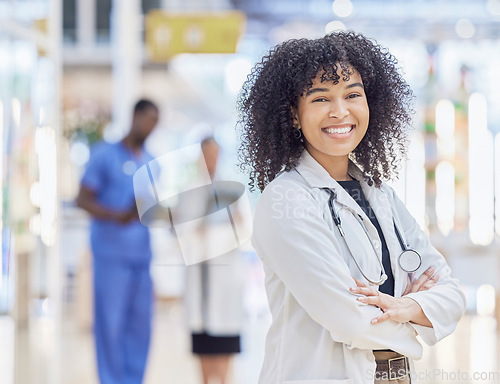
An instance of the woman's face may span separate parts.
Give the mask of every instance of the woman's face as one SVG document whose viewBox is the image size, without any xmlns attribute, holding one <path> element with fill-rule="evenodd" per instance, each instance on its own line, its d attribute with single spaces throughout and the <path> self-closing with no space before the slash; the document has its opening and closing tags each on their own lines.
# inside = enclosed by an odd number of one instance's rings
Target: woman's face
<svg viewBox="0 0 500 384">
<path fill-rule="evenodd" d="M 335 161 L 345 161 L 349 153 L 355 149 L 366 133 L 369 121 L 369 109 L 361 76 L 355 69 L 351 67 L 352 73 L 348 81 L 343 81 L 341 76 L 337 85 L 329 81 L 321 82 L 319 75 L 315 78 L 310 89 L 299 98 L 296 116 L 296 121 L 301 128 L 307 150 L 325 169 Z"/>
</svg>

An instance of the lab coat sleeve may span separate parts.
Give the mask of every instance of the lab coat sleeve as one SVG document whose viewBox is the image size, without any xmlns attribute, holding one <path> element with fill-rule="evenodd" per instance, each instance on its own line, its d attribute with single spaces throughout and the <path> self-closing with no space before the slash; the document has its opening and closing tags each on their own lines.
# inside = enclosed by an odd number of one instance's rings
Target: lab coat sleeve
<svg viewBox="0 0 500 384">
<path fill-rule="evenodd" d="M 421 358 L 422 347 L 416 337 L 416 333 L 410 325 L 388 321 L 377 324 L 371 324 L 371 320 L 381 314 L 381 310 L 374 306 L 364 305 L 356 301 L 356 296 L 348 290 L 356 285 L 347 266 L 340 253 L 339 244 L 324 219 L 320 205 L 313 197 L 307 188 L 292 180 L 281 180 L 268 186 L 261 197 L 256 209 L 252 242 L 257 252 L 263 261 L 280 279 L 294 298 L 310 317 L 328 331 L 334 341 L 346 344 L 349 348 L 370 349 L 392 349 L 413 358 Z"/>
<path fill-rule="evenodd" d="M 407 295 L 418 303 L 434 327 L 426 327 L 411 323 L 426 344 L 433 345 L 453 332 L 458 322 L 465 312 L 465 296 L 459 286 L 459 281 L 451 277 L 451 270 L 443 256 L 432 246 L 427 235 L 423 231 L 393 190 L 391 190 L 393 201 L 407 241 L 409 246 L 419 252 L 422 258 L 422 265 L 416 273 L 415 279 L 428 268 L 432 265 L 439 275 L 439 280 L 436 286 L 426 291 L 411 293 Z"/>
</svg>

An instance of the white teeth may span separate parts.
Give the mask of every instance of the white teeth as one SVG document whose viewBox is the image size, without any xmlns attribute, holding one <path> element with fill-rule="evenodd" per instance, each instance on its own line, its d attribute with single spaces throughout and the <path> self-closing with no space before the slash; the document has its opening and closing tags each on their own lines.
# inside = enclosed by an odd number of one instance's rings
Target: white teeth
<svg viewBox="0 0 500 384">
<path fill-rule="evenodd" d="M 344 134 L 349 132 L 352 130 L 352 126 L 348 127 L 342 128 L 332 128 L 324 129 L 324 131 L 330 134 Z"/>
</svg>

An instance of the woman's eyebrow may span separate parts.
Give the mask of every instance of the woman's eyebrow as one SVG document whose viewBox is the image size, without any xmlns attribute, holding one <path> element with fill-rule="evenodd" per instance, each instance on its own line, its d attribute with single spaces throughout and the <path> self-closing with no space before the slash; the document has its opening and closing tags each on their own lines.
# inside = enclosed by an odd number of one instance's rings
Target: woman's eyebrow
<svg viewBox="0 0 500 384">
<path fill-rule="evenodd" d="M 362 83 L 358 82 L 354 83 L 352 83 L 346 86 L 345 89 L 349 89 L 355 87 L 360 87 L 364 89 L 364 87 Z"/>
<path fill-rule="evenodd" d="M 311 95 L 312 94 L 320 92 L 327 92 L 330 90 L 327 88 L 312 88 L 306 92 L 306 97 Z M 364 87 L 362 83 L 358 82 L 354 83 L 352 83 L 346 86 L 345 89 L 349 89 L 355 87 L 360 87 L 364 89 Z"/>
<path fill-rule="evenodd" d="M 313 88 L 309 90 L 306 93 L 306 97 L 314 93 L 321 92 L 328 92 L 328 89 L 326 88 Z"/>
</svg>

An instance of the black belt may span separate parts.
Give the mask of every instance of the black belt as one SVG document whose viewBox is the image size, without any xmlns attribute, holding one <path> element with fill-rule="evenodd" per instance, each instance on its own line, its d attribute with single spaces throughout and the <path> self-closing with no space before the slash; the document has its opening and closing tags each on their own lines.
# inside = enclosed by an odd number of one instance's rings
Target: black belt
<svg viewBox="0 0 500 384">
<path fill-rule="evenodd" d="M 376 367 L 377 377 L 387 380 L 401 380 L 409 377 L 409 365 L 408 358 L 405 356 L 401 355 L 397 357 L 384 360 L 376 360 Z"/>
</svg>

